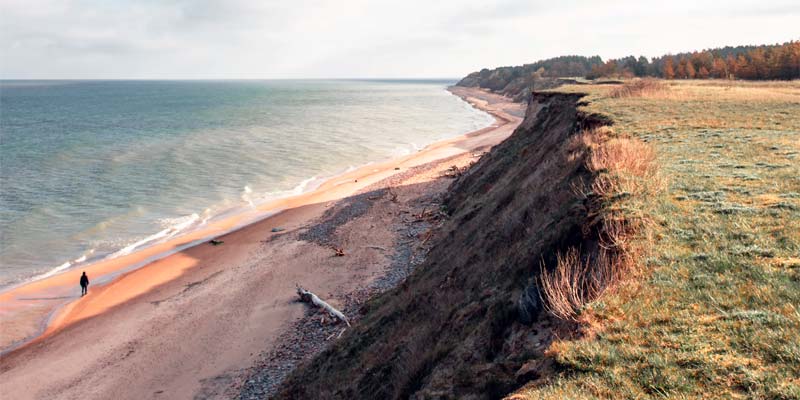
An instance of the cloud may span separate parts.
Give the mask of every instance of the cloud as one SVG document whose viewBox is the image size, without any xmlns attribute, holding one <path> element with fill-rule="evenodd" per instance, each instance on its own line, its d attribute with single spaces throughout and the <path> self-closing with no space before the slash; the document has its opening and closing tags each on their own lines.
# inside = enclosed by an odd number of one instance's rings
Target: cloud
<svg viewBox="0 0 800 400">
<path fill-rule="evenodd" d="M 485 66 L 518 64 L 563 54 L 580 54 L 616 57 L 632 53 L 649 55 L 725 45 L 779 42 L 797 38 L 793 23 L 800 10 L 795 1 L 761 1 L 733 0 L 723 3 L 699 0 L 653 1 L 616 0 L 600 4 L 587 0 L 556 2 L 539 0 L 381 1 L 353 0 L 296 0 L 292 1 L 198 0 L 0 0 L 0 73 L 3 78 L 261 78 L 342 77 L 457 77 Z"/>
</svg>

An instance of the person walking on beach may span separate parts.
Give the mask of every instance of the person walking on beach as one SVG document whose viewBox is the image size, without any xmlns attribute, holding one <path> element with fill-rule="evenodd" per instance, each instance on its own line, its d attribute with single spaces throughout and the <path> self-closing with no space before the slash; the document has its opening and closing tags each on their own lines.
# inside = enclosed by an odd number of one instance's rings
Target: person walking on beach
<svg viewBox="0 0 800 400">
<path fill-rule="evenodd" d="M 81 276 L 80 281 L 80 285 L 82 289 L 82 293 L 81 295 L 82 297 L 87 294 L 88 290 L 89 280 L 85 272 L 86 271 L 84 271 Z"/>
</svg>

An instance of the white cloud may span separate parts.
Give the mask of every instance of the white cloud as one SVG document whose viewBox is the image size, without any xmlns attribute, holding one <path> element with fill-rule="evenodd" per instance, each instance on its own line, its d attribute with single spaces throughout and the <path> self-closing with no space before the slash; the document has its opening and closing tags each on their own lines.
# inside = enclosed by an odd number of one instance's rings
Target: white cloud
<svg viewBox="0 0 800 400">
<path fill-rule="evenodd" d="M 386 1 L 346 0 L 334 1 L 152 0 L 136 1 L 70 0 L 0 0 L 0 70 L 3 78 L 266 78 L 339 77 L 457 77 L 485 66 L 514 65 L 563 54 L 600 55 L 607 58 L 632 54 L 657 55 L 664 53 L 728 45 L 770 43 L 798 39 L 795 27 L 800 8 L 796 0 L 758 1 L 732 0 L 724 3 L 698 0 L 652 1 L 617 0 L 604 2 L 576 0 L 558 2 L 537 0 Z"/>
</svg>

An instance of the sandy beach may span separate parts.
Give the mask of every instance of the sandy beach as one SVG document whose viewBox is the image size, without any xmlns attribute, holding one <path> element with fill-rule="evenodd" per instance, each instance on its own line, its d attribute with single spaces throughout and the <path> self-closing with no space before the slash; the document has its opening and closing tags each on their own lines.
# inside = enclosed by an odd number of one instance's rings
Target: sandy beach
<svg viewBox="0 0 800 400">
<path fill-rule="evenodd" d="M 264 204 L 257 212 L 278 212 L 255 223 L 244 225 L 252 216 L 243 215 L 210 224 L 204 229 L 143 250 L 83 268 L 89 276 L 109 276 L 109 282 L 94 282 L 86 297 L 75 299 L 80 269 L 51 277 L 0 294 L 1 348 L 6 349 L 0 362 L 0 392 L 7 398 L 24 399 L 55 398 L 72 399 L 211 398 L 230 397 L 257 363 L 286 336 L 287 330 L 307 313 L 307 306 L 296 301 L 295 287 L 298 283 L 338 307 L 348 310 L 369 290 L 381 290 L 375 284 L 414 254 L 408 254 L 425 242 L 424 232 L 407 229 L 435 208 L 450 182 L 448 170 L 469 165 L 484 151 L 508 137 L 520 121 L 525 106 L 476 89 L 454 88 L 450 91 L 497 118 L 493 126 L 430 145 L 418 153 L 361 168 L 326 181 L 314 191 Z M 215 247 L 205 241 L 212 236 L 224 243 Z M 344 249 L 345 257 L 337 257 L 332 247 Z"/>
</svg>

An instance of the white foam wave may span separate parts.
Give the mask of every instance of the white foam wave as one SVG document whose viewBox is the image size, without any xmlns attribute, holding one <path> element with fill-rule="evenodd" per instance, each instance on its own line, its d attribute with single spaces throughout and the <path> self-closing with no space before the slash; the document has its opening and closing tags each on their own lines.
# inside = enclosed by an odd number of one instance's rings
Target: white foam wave
<svg viewBox="0 0 800 400">
<path fill-rule="evenodd" d="M 311 185 L 320 181 L 320 180 L 316 175 L 303 180 L 291 189 L 264 193 L 258 195 L 257 199 L 254 201 L 251 195 L 252 191 L 247 192 L 246 198 L 244 193 L 242 199 L 253 207 L 255 207 L 255 203 L 261 204 L 261 203 L 273 200 L 302 194 L 310 190 L 315 188 L 316 185 Z M 245 188 L 249 190 L 249 187 Z"/>
<path fill-rule="evenodd" d="M 45 278 L 47 276 L 51 276 L 54 274 L 64 270 L 72 266 L 72 262 L 67 261 L 59 266 L 44 274 Z"/>
<path fill-rule="evenodd" d="M 65 262 L 65 263 L 46 272 L 42 274 L 37 275 L 31 278 L 30 277 L 30 281 L 34 281 L 46 278 L 54 275 L 70 267 L 72 263 L 68 262 Z"/>
<path fill-rule="evenodd" d="M 50 277 L 70 268 L 75 265 L 86 261 L 88 256 L 94 253 L 95 249 L 91 249 L 86 252 L 75 260 L 65 262 L 62 264 L 42 274 L 37 275 L 31 278 L 30 277 L 30 281 L 34 281 Z"/>
<path fill-rule="evenodd" d="M 154 242 L 172 237 L 187 229 L 200 220 L 200 216 L 195 213 L 187 216 L 171 219 L 162 220 L 162 224 L 168 225 L 168 227 L 154 234 L 128 245 L 105 257 L 108 259 L 126 255 L 143 246 Z M 29 281 L 34 281 L 50 277 L 86 261 L 96 250 L 93 248 L 85 252 L 79 257 L 71 261 L 68 261 L 44 273 L 32 277 Z M 210 217 L 206 217 L 204 222 Z"/>
<path fill-rule="evenodd" d="M 294 195 L 298 195 L 304 193 L 307 189 L 310 183 L 314 182 L 317 178 L 316 176 L 312 176 L 312 177 L 306 179 L 302 181 L 290 191 Z"/>
<path fill-rule="evenodd" d="M 177 221 L 174 225 L 138 241 L 125 247 L 118 251 L 111 254 L 106 258 L 114 258 L 130 254 L 136 249 L 145 245 L 164 239 L 172 237 L 189 227 L 200 219 L 199 215 L 195 213 L 188 216 L 177 218 L 170 221 Z"/>
<path fill-rule="evenodd" d="M 75 264 L 81 263 L 87 260 L 88 256 L 92 255 L 95 251 L 95 249 L 90 249 L 78 258 L 73 261 L 74 265 Z"/>
<path fill-rule="evenodd" d="M 245 202 L 250 205 L 251 209 L 255 207 L 254 203 L 251 197 L 252 189 L 248 186 L 246 185 L 243 190 L 243 192 L 241 195 L 241 200 Z"/>
<path fill-rule="evenodd" d="M 399 147 L 395 148 L 392 152 L 392 157 L 403 157 L 412 154 L 412 149 L 408 146 L 402 146 L 404 147 Z"/>
<path fill-rule="evenodd" d="M 213 217 L 211 208 L 206 208 L 203 213 L 201 221 L 199 225 L 203 226 L 207 224 L 207 222 Z"/>
<path fill-rule="evenodd" d="M 417 143 L 413 142 L 408 142 L 407 144 L 400 146 L 394 148 L 391 152 L 391 157 L 394 158 L 407 156 L 421 151 L 424 147 L 420 147 Z"/>
</svg>

